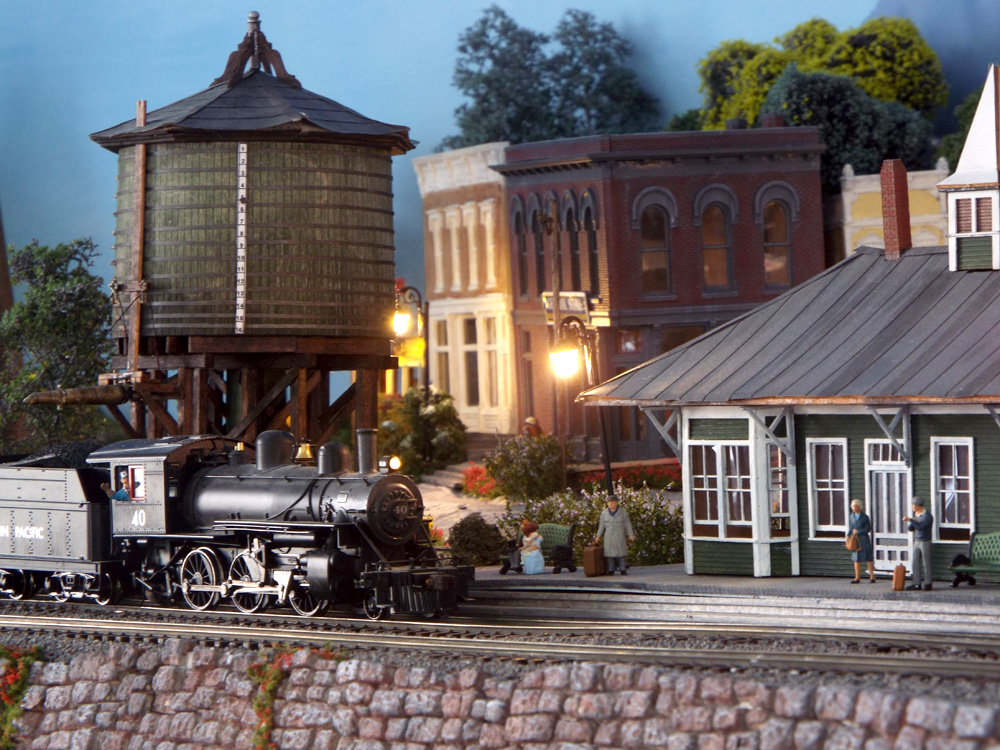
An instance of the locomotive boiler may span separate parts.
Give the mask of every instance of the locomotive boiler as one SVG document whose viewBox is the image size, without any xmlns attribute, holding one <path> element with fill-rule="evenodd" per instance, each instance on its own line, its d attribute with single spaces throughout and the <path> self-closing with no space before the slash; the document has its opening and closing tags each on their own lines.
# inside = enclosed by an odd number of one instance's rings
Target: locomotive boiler
<svg viewBox="0 0 1000 750">
<path fill-rule="evenodd" d="M 259 612 L 272 605 L 287 605 L 303 616 L 320 614 L 331 603 L 358 607 L 375 620 L 391 613 L 433 615 L 455 608 L 475 573 L 434 548 L 425 523 L 420 491 L 411 480 L 382 466 L 376 457 L 374 430 L 358 430 L 358 471 L 346 469 L 346 447 L 331 443 L 320 447 L 316 463 L 292 460 L 294 441 L 289 433 L 271 431 L 260 434 L 252 451 L 229 439 L 206 436 L 123 441 L 95 451 L 86 460 L 96 468 L 84 470 L 17 468 L 18 486 L 27 484 L 25 476 L 51 487 L 29 499 L 0 473 L 0 592 L 19 599 L 40 590 L 56 598 L 88 598 L 103 603 L 112 602 L 123 585 L 141 592 L 152 602 L 181 600 L 194 610 L 210 609 L 226 599 L 243 612 Z M 69 488 L 76 488 L 75 512 L 86 518 L 90 544 L 83 556 L 70 551 L 54 556 L 35 547 L 4 550 L 2 532 L 4 517 L 57 520 L 61 526 L 31 532 L 48 538 L 71 537 L 73 522 L 42 511 Z"/>
</svg>

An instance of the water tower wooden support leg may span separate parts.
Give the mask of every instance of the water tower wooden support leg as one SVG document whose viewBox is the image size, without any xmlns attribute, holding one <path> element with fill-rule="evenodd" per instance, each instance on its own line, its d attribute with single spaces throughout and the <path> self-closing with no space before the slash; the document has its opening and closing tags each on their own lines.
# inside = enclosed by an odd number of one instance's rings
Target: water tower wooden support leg
<svg viewBox="0 0 1000 750">
<path fill-rule="evenodd" d="M 383 370 L 359 369 L 356 372 L 356 399 L 355 424 L 356 428 L 377 428 L 377 399 Z"/>
</svg>

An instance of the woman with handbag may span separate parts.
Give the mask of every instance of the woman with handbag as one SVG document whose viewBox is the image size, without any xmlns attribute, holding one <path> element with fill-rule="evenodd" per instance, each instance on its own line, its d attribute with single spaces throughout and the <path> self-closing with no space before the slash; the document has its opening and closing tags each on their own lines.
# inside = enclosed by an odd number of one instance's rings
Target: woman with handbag
<svg viewBox="0 0 1000 750">
<path fill-rule="evenodd" d="M 854 566 L 854 578 L 850 583 L 855 584 L 860 582 L 861 568 L 861 562 L 866 562 L 870 583 L 876 583 L 873 560 L 873 549 L 871 536 L 872 526 L 870 517 L 862 511 L 861 501 L 853 498 L 850 505 L 851 510 L 846 544 L 848 549 L 852 551 L 852 559 Z"/>
</svg>

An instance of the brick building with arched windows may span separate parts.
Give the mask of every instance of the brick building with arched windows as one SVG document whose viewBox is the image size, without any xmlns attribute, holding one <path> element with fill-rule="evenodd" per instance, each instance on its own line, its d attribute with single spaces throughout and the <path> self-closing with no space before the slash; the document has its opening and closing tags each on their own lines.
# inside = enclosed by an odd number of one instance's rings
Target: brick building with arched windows
<svg viewBox="0 0 1000 750">
<path fill-rule="evenodd" d="M 493 361 L 510 374 L 509 399 L 499 399 L 515 426 L 532 414 L 549 431 L 558 431 L 557 418 L 575 443 L 574 457 L 593 460 L 601 454 L 596 413 L 575 403 L 575 396 L 587 386 L 583 380 L 559 388 L 554 379 L 547 354 L 554 337 L 551 323 L 552 291 L 572 292 L 585 301 L 587 322 L 598 331 L 598 366 L 602 379 L 628 370 L 762 304 L 824 269 L 823 224 L 819 166 L 823 147 L 816 128 L 783 127 L 780 118 L 771 118 L 767 127 L 734 130 L 597 136 L 516 145 L 496 144 L 421 158 L 417 167 L 424 195 L 426 263 L 432 322 L 436 313 L 496 318 L 503 350 L 477 364 L 479 381 Z M 662 456 L 664 445 L 638 409 L 609 410 L 610 450 L 614 461 Z M 459 210 L 490 188 L 498 198 L 495 254 L 486 258 L 487 241 L 476 244 L 459 228 L 465 221 Z M 471 270 L 492 262 L 507 268 L 497 272 L 488 311 L 476 299 L 487 290 L 470 288 Z M 432 326 L 430 347 L 441 354 L 449 346 L 452 380 L 470 377 L 459 365 L 472 355 L 460 350 L 461 340 L 437 341 Z M 499 185 L 463 163 L 479 163 L 486 157 Z M 449 230 L 448 209 L 456 216 Z"/>
</svg>

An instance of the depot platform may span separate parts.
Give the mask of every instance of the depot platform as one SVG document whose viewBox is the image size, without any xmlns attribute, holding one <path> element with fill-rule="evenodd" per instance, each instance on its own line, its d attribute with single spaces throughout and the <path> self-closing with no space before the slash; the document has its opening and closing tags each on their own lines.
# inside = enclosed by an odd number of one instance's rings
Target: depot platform
<svg viewBox="0 0 1000 750">
<path fill-rule="evenodd" d="M 682 564 L 658 566 L 629 567 L 626 575 L 586 577 L 581 566 L 573 573 L 565 571 L 555 575 L 548 566 L 544 572 L 536 575 L 526 575 L 509 572 L 501 577 L 498 566 L 477 568 L 472 589 L 591 589 L 670 594 L 751 597 L 837 598 L 880 601 L 888 599 L 911 602 L 951 602 L 968 605 L 979 604 L 1000 607 L 1000 583 L 981 580 L 974 586 L 963 583 L 957 588 L 950 587 L 951 578 L 935 580 L 931 591 L 893 591 L 890 575 L 877 575 L 876 583 L 871 585 L 865 577 L 859 584 L 850 584 L 851 577 L 837 578 L 804 576 L 757 578 L 746 576 L 702 575 L 687 575 Z"/>
</svg>

